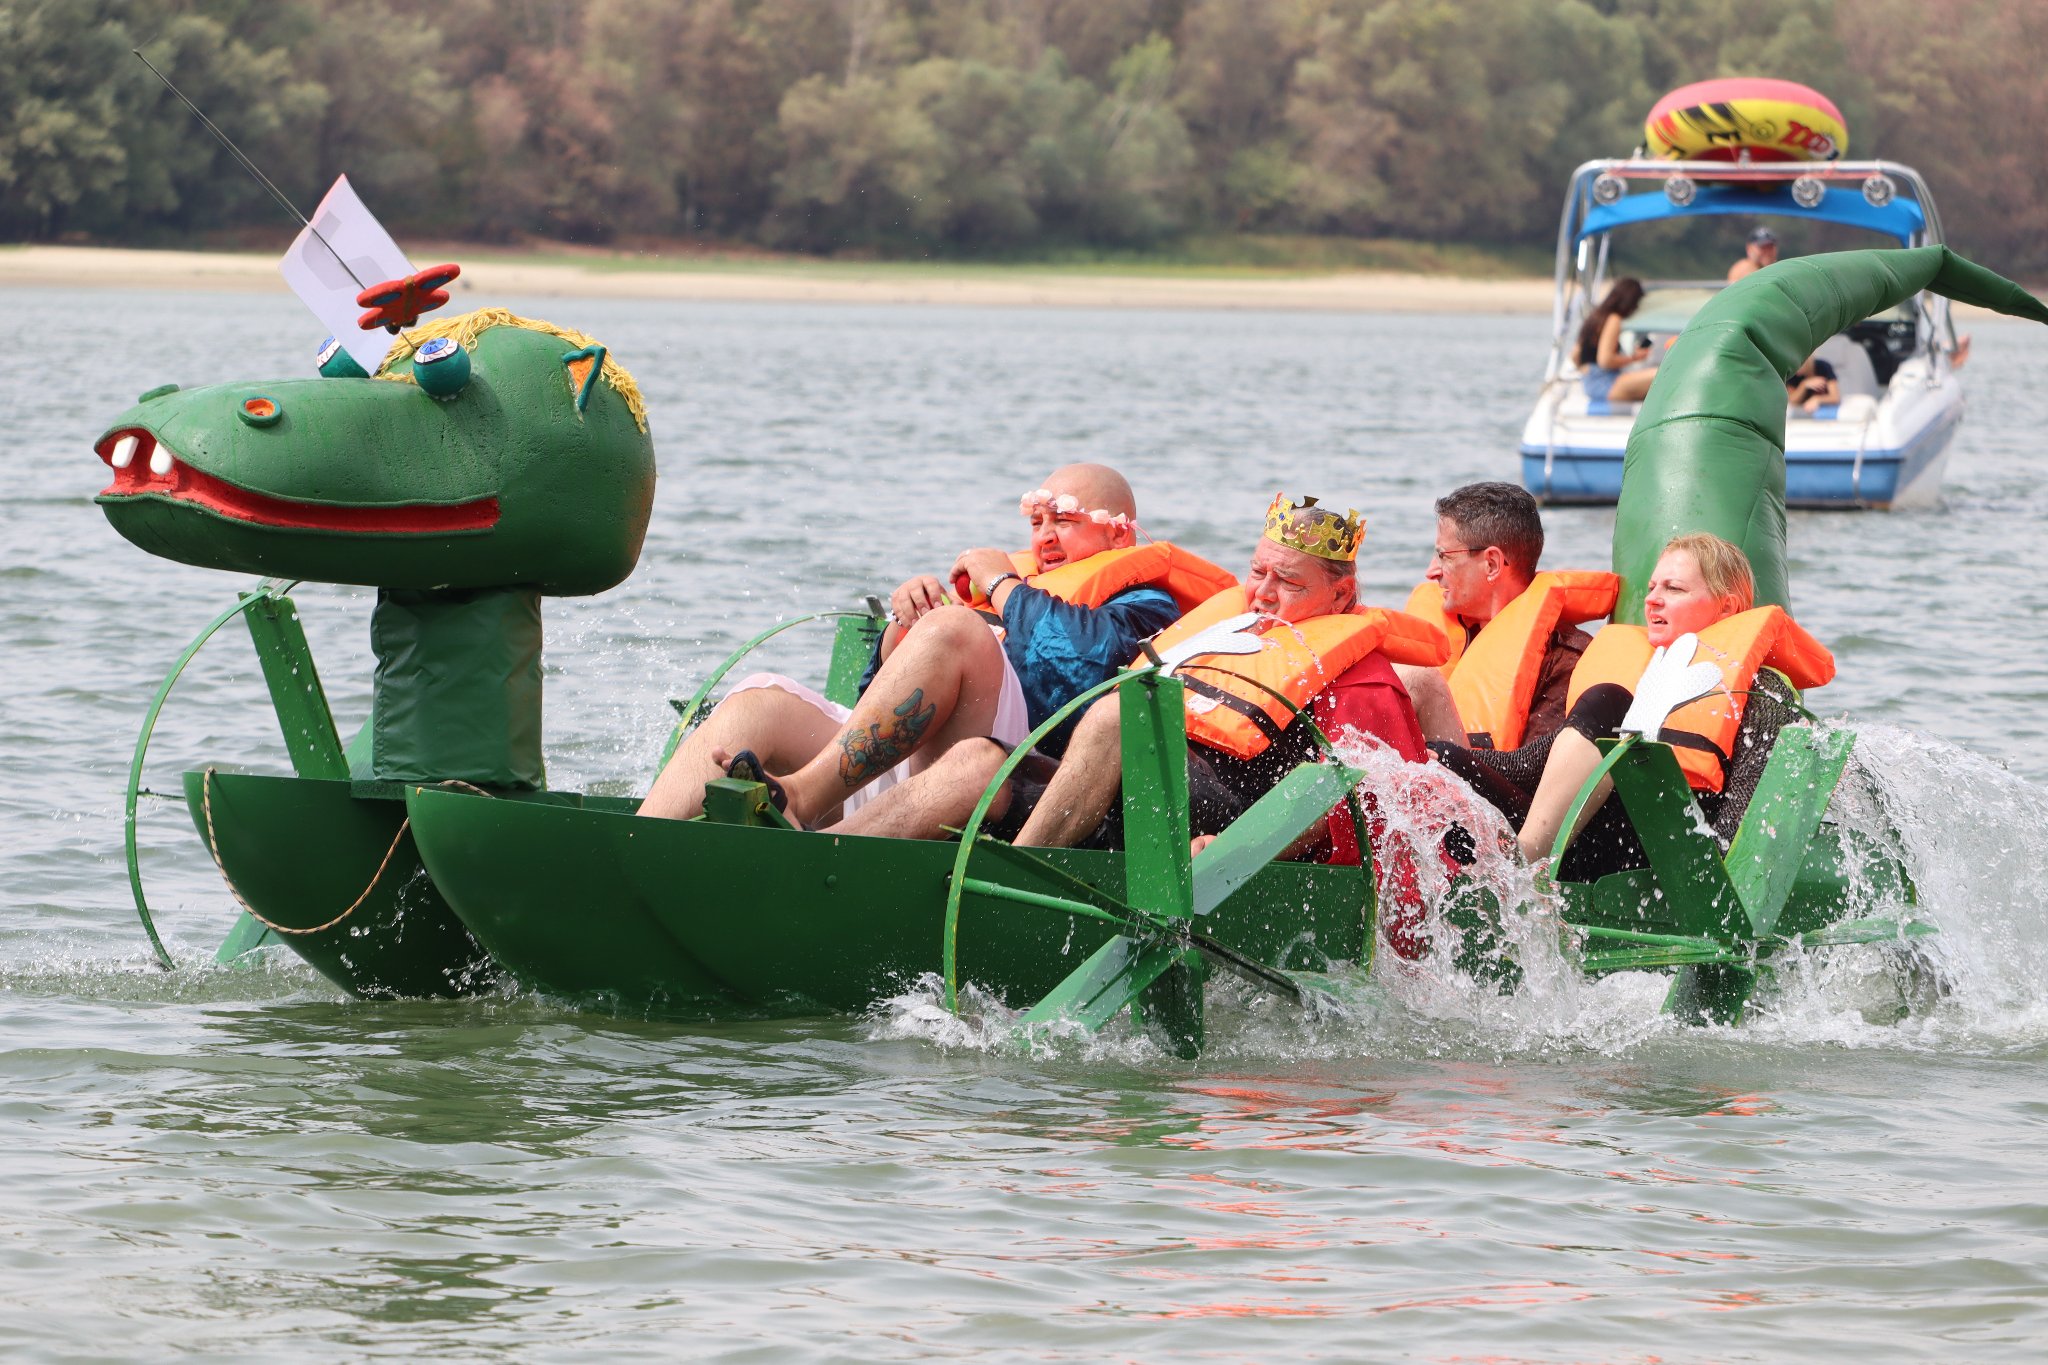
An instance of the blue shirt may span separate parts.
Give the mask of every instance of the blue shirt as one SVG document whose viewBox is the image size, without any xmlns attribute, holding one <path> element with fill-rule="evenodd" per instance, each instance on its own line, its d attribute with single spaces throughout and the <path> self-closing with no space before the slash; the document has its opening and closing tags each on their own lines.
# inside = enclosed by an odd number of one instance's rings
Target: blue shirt
<svg viewBox="0 0 2048 1365">
<path fill-rule="evenodd" d="M 1069 603 L 1037 588 L 1019 584 L 1004 602 L 1005 650 L 1021 683 L 1030 723 L 1034 729 L 1079 693 L 1113 676 L 1137 657 L 1140 642 L 1177 621 L 1183 613 L 1170 594 L 1151 585 L 1128 588 L 1094 609 Z M 1077 716 L 1048 736 L 1040 747 L 1054 756 L 1063 753 Z"/>
<path fill-rule="evenodd" d="M 1183 613 L 1170 594 L 1151 585 L 1129 588 L 1095 608 L 1070 603 L 1040 589 L 1020 583 L 1003 599 L 1004 649 L 1020 682 L 1033 730 L 1073 697 L 1116 674 L 1138 655 L 1140 642 L 1177 621 Z M 1040 748 L 1055 757 L 1064 752 L 1077 716 L 1046 737 Z M 864 692 L 880 669 L 879 641 L 875 655 L 859 683 Z"/>
</svg>

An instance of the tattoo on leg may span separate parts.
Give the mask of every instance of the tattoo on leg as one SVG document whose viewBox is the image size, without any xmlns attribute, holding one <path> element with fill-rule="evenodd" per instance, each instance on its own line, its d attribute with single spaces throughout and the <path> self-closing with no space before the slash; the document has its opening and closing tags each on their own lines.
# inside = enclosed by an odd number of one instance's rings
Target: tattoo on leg
<svg viewBox="0 0 2048 1365">
<path fill-rule="evenodd" d="M 862 730 L 849 731 L 840 742 L 842 752 L 838 766 L 841 783 L 851 790 L 898 763 L 913 752 L 936 716 L 937 704 L 924 702 L 922 688 L 917 688 L 893 713 L 896 719 L 886 725 L 874 724 Z"/>
</svg>

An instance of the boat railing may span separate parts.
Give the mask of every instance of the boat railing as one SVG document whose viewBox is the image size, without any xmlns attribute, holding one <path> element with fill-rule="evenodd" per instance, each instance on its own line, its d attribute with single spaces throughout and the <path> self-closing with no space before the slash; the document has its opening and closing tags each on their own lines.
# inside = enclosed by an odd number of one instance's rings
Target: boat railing
<svg viewBox="0 0 2048 1365">
<path fill-rule="evenodd" d="M 1807 176 L 1823 181 L 1864 181 L 1882 175 L 1908 190 L 1921 211 L 1924 227 L 1916 236 L 1921 244 L 1941 244 L 1946 236 L 1931 191 L 1917 169 L 1884 159 L 1819 162 L 1774 162 L 1672 161 L 1633 156 L 1591 159 L 1580 164 L 1572 174 L 1559 223 L 1553 286 L 1553 344 L 1544 375 L 1546 385 L 1562 378 L 1574 319 L 1573 298 L 1582 290 L 1590 294 L 1605 277 L 1609 254 L 1608 233 L 1580 241 L 1578 231 L 1594 201 L 1593 184 L 1604 174 L 1631 180 L 1664 180 L 1680 177 L 1728 182 L 1788 183 Z M 1958 343 L 1947 299 L 1923 294 L 1919 305 L 1929 324 L 1925 350 L 1952 354 Z"/>
</svg>

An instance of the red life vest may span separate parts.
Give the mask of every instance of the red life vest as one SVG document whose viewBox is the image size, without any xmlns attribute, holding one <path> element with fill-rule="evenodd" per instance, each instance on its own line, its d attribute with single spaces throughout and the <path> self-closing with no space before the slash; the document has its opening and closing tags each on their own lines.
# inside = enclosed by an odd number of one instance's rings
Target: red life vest
<svg viewBox="0 0 2048 1365">
<path fill-rule="evenodd" d="M 1499 611 L 1468 643 L 1463 621 L 1443 613 L 1441 588 L 1427 581 L 1416 588 L 1408 600 L 1407 613 L 1439 626 L 1447 637 L 1451 658 L 1442 670 L 1472 746 L 1510 750 L 1523 743 L 1537 687 L 1552 638 L 1560 628 L 1610 616 L 1621 585 L 1617 575 L 1599 571 L 1559 571 L 1537 573 L 1526 589 Z"/>
<path fill-rule="evenodd" d="M 1393 661 L 1426 666 L 1441 665 L 1447 653 L 1441 630 L 1404 613 L 1381 608 L 1362 608 L 1349 613 L 1320 616 L 1293 624 L 1263 616 L 1236 633 L 1257 644 L 1254 651 L 1241 653 L 1222 649 L 1190 655 L 1173 669 L 1184 683 L 1187 732 L 1191 740 L 1247 760 L 1264 751 L 1321 690 L 1376 649 Z M 1214 625 L 1247 612 L 1247 591 L 1239 585 L 1218 593 L 1154 639 L 1154 649 L 1163 654 Z"/>
<path fill-rule="evenodd" d="M 1779 606 L 1758 607 L 1725 619 L 1698 632 L 1699 646 L 1693 662 L 1712 662 L 1721 673 L 1721 685 L 1708 695 L 1672 710 L 1656 737 L 1671 745 L 1693 790 L 1721 792 L 1751 685 L 1760 669 L 1769 667 L 1785 675 L 1794 687 L 1803 689 L 1825 685 L 1835 674 L 1833 655 L 1801 627 Z M 1634 691 L 1654 653 L 1643 627 L 1611 624 L 1598 631 L 1573 674 L 1568 695 L 1573 704 L 1592 685 L 1613 682 Z"/>
</svg>

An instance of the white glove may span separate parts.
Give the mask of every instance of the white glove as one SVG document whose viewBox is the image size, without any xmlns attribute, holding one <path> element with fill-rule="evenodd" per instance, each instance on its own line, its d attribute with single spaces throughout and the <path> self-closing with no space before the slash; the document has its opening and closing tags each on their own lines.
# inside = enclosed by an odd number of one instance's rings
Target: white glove
<svg viewBox="0 0 2048 1365">
<path fill-rule="evenodd" d="M 1699 644 L 1696 634 L 1686 633 L 1667 647 L 1657 648 L 1637 684 L 1633 701 L 1619 727 L 1621 733 L 1635 733 L 1654 741 L 1659 737 L 1662 725 L 1672 711 L 1724 688 L 1721 670 L 1711 662 L 1697 660 Z"/>
</svg>

